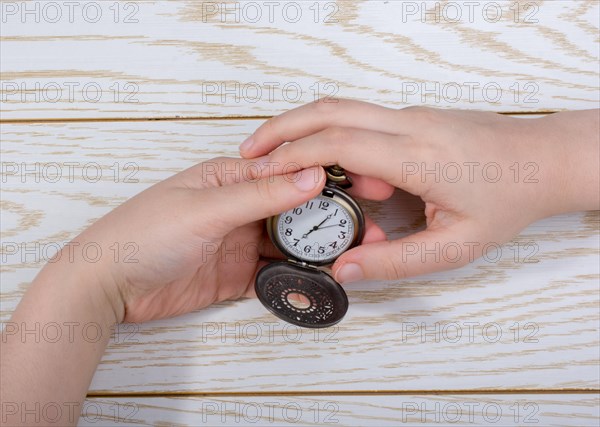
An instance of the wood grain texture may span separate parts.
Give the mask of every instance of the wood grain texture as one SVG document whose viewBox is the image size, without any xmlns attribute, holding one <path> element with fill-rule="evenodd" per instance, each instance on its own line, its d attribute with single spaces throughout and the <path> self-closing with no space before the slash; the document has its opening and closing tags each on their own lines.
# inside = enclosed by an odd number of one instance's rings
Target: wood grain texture
<svg viewBox="0 0 600 427">
<path fill-rule="evenodd" d="M 2 1 L 1 100 L 1 120 L 80 118 L 267 116 L 323 96 L 351 97 L 395 107 L 425 103 L 438 106 L 517 112 L 596 108 L 599 102 L 598 29 L 600 7 L 598 1 L 519 1 L 479 2 L 469 2 L 320 1 L 242 2 L 175 1 L 81 2 L 71 13 L 67 7 L 47 8 L 44 2 L 28 2 L 31 13 L 23 15 L 23 3 Z"/>
<path fill-rule="evenodd" d="M 599 212 L 559 215 L 533 224 L 514 240 L 512 248 L 503 246 L 500 258 L 481 259 L 462 269 L 394 282 L 369 282 L 347 286 L 351 310 L 339 326 L 315 332 L 284 324 L 266 312 L 255 299 L 220 304 L 182 317 L 140 325 L 120 325 L 92 382 L 91 393 L 180 392 L 307 392 L 425 390 L 599 389 L 598 294 Z M 6 322 L 24 291 L 55 246 L 64 243 L 105 213 L 144 188 L 198 162 L 217 156 L 236 155 L 238 143 L 262 122 L 257 120 L 205 120 L 187 121 L 3 124 L 2 225 L 2 276 L 1 319 Z M 365 209 L 394 239 L 424 226 L 421 201 L 404 193 L 399 193 L 384 203 L 364 202 Z M 60 165 L 75 162 L 73 180 L 63 165 L 61 180 L 47 166 L 52 163 Z M 127 163 L 133 163 L 137 182 L 126 182 L 123 171 Z M 6 168 L 6 164 L 23 169 L 23 164 L 35 172 L 24 175 Z M 97 168 L 104 173 L 98 182 L 89 181 Z M 83 165 L 96 164 L 84 178 Z M 515 245 L 523 250 L 515 261 Z M 116 183 L 114 170 L 122 171 Z M 532 242 L 538 250 L 525 249 Z"/>
<path fill-rule="evenodd" d="M 170 426 L 202 425 L 223 426 L 252 425 L 280 425 L 289 424 L 301 426 L 314 425 L 359 426 L 370 425 L 387 426 L 410 425 L 474 425 L 483 426 L 542 425 L 546 426 L 557 425 L 598 426 L 600 399 L 596 396 L 583 394 L 561 395 L 486 395 L 428 395 L 313 396 L 220 397 L 122 398 L 90 398 L 84 404 L 80 421 L 81 426 L 104 425 L 108 426 L 139 425 Z"/>
<path fill-rule="evenodd" d="M 599 1 L 518 1 L 518 16 L 513 2 L 458 2 L 356 1 L 207 2 L 191 1 L 78 2 L 72 13 L 59 1 L 60 20 L 48 2 L 28 1 L 29 15 L 22 16 L 23 3 L 0 0 L 0 112 L 2 147 L 0 321 L 6 322 L 34 276 L 54 251 L 111 209 L 147 187 L 191 165 L 218 156 L 237 156 L 237 145 L 268 116 L 327 95 L 356 98 L 398 108 L 412 104 L 526 113 L 599 107 Z M 273 318 L 255 299 L 224 303 L 181 317 L 142 325 L 120 324 L 96 373 L 80 425 L 352 425 L 445 424 L 494 425 L 598 425 L 600 377 L 599 303 L 600 213 L 590 212 L 558 216 L 534 223 L 501 249 L 501 256 L 479 260 L 462 269 L 400 281 L 359 283 L 347 287 L 351 310 L 339 326 L 318 331 L 300 329 Z M 367 212 L 394 239 L 424 227 L 423 204 L 416 198 L 400 192 L 384 203 L 363 202 Z M 158 118 L 220 118 L 224 120 L 146 121 Z M 496 21 L 494 4 L 500 4 L 502 16 Z"/>
</svg>

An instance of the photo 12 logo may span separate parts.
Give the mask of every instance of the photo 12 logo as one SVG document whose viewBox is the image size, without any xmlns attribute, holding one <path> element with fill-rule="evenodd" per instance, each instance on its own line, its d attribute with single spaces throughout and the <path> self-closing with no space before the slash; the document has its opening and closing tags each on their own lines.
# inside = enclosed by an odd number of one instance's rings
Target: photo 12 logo
<svg viewBox="0 0 600 427">
<path fill-rule="evenodd" d="M 67 343 L 71 344 L 78 341 L 94 344 L 100 342 L 104 337 L 109 337 L 109 341 L 111 345 L 120 344 L 136 344 L 140 342 L 137 337 L 140 328 L 138 323 L 123 323 L 113 326 L 108 330 L 100 324 L 96 322 L 87 322 L 83 323 L 78 321 L 48 322 L 43 323 L 39 322 L 15 322 L 9 321 L 0 323 L 0 327 L 2 330 L 2 345 L 15 340 L 21 343 L 37 344 L 44 343 L 54 344 L 59 343 Z"/>
<path fill-rule="evenodd" d="M 224 425 L 244 423 L 252 424 L 259 423 L 273 425 L 278 425 L 282 422 L 294 424 L 298 423 L 307 424 L 336 424 L 340 422 L 338 416 L 340 409 L 338 403 L 317 401 L 278 401 L 274 399 L 266 402 L 230 401 L 203 401 L 201 405 L 201 420 L 203 425 Z"/>
<path fill-rule="evenodd" d="M 461 322 L 455 321 L 451 322 L 437 322 L 429 324 L 424 322 L 403 322 L 399 329 L 402 343 L 445 343 L 449 344 L 464 343 L 491 343 L 516 344 L 520 343 L 535 344 L 539 342 L 538 334 L 540 329 L 538 324 L 534 322 L 503 324 L 492 322 L 483 323 L 471 321 Z"/>
<path fill-rule="evenodd" d="M 452 81 L 448 82 L 430 82 L 402 81 L 399 86 L 402 103 L 453 104 L 460 102 L 495 104 L 507 103 L 522 104 L 538 104 L 540 99 L 536 96 L 541 92 L 538 83 L 532 81 L 498 82 L 493 81 L 487 82 L 471 82 L 467 81 L 461 82 Z"/>
<path fill-rule="evenodd" d="M 139 410 L 138 404 L 132 402 L 120 403 L 112 401 L 104 401 L 98 402 L 87 400 L 82 404 L 78 402 L 17 402 L 1 401 L 1 420 L 4 425 L 23 425 L 31 423 L 42 425 L 64 425 L 65 422 L 73 425 L 79 416 L 80 420 L 89 423 L 103 423 L 99 425 L 126 423 L 132 420 Z"/>
<path fill-rule="evenodd" d="M 277 23 L 294 24 L 302 22 L 322 23 L 326 24 L 338 22 L 337 15 L 340 9 L 340 3 L 333 1 L 261 1 L 238 1 L 234 2 L 201 2 L 202 23 L 237 23 L 256 24 Z"/>
<path fill-rule="evenodd" d="M 457 400 L 449 402 L 428 400 L 421 400 L 417 401 L 403 401 L 401 405 L 402 415 L 402 423 L 421 423 L 425 425 L 437 424 L 442 425 L 486 425 L 490 424 L 504 426 L 507 422 L 511 424 L 535 424 L 539 423 L 538 415 L 540 411 L 539 405 L 535 402 L 527 401 L 505 402 L 499 403 L 492 401 Z"/>
<path fill-rule="evenodd" d="M 84 82 L 72 82 L 6 81 L 0 83 L 1 103 L 54 103 L 65 102 L 72 103 L 76 102 L 95 103 L 101 102 L 124 103 L 138 103 L 139 86 L 134 82 L 96 82 L 92 81 Z"/>
<path fill-rule="evenodd" d="M 271 103 L 281 101 L 288 103 L 301 103 L 309 101 L 328 102 L 336 102 L 334 98 L 338 96 L 339 90 L 339 84 L 334 81 L 302 83 L 293 81 L 285 82 L 245 82 L 205 81 L 200 86 L 202 103 L 247 103 L 254 104 L 259 102 L 266 102 Z"/>
<path fill-rule="evenodd" d="M 138 183 L 139 179 L 136 176 L 140 169 L 138 164 L 134 162 L 127 162 L 123 164 L 115 162 L 110 165 L 102 165 L 96 162 L 88 162 L 84 163 L 74 162 L 52 162 L 44 163 L 36 162 L 32 163 L 0 162 L 0 179 L 2 183 L 6 183 L 10 181 L 18 181 L 22 183 L 33 182 L 38 183 L 42 182 L 54 184 L 60 181 L 72 183 L 78 182 L 95 183 L 108 180 L 117 183 Z"/>
<path fill-rule="evenodd" d="M 516 23 L 535 24 L 539 22 L 537 15 L 539 11 L 539 6 L 537 2 L 530 1 L 526 2 L 518 1 L 487 1 L 483 2 L 477 1 L 406 1 L 398 2 L 401 6 L 401 17 L 402 23 L 416 22 L 425 23 L 474 23 L 480 21 L 487 23 L 497 23 L 503 21 L 507 21 Z"/>
<path fill-rule="evenodd" d="M 139 22 L 139 14 L 140 2 L 110 1 L 2 1 L 0 4 L 0 21 L 4 24 L 38 24 L 42 23 L 49 24 L 63 24 L 86 23 L 90 24 L 115 23 L 135 24 Z"/>
<path fill-rule="evenodd" d="M 83 244 L 75 241 L 49 241 L 41 242 L 37 241 L 29 242 L 3 241 L 0 245 L 0 256 L 2 264 L 9 265 L 51 263 L 56 263 L 62 260 L 69 263 L 82 262 L 95 264 L 104 259 L 116 264 L 125 263 L 139 263 L 138 255 L 141 247 L 135 242 L 102 242 L 88 241 Z"/>
<path fill-rule="evenodd" d="M 330 344 L 335 344 L 339 343 L 338 332 L 339 334 L 339 326 L 335 325 L 327 328 L 318 328 L 310 329 L 302 328 L 292 324 L 276 322 L 238 322 L 234 323 L 216 322 L 203 322 L 199 328 L 200 336 L 199 340 L 203 343 L 209 343 L 213 342 L 242 344 L 259 344 L 280 342 L 287 343 L 295 343 L 306 342 Z"/>
</svg>

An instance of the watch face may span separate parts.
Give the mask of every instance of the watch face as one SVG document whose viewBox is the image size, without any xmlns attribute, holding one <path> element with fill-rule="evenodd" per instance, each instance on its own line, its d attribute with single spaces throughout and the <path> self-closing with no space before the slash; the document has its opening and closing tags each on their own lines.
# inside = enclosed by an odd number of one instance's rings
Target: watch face
<svg viewBox="0 0 600 427">
<path fill-rule="evenodd" d="M 345 251 L 355 244 L 358 236 L 362 233 L 361 214 L 346 197 L 342 197 L 330 190 L 325 190 L 322 194 L 304 204 L 275 217 L 272 232 L 280 249 L 289 256 L 309 263 L 320 264 L 331 263 Z"/>
</svg>

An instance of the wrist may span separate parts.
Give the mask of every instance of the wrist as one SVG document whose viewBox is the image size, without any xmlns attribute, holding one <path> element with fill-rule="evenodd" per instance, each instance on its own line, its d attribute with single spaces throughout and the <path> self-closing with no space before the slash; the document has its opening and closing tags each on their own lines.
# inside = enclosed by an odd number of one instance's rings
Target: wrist
<svg viewBox="0 0 600 427">
<path fill-rule="evenodd" d="M 90 314 L 102 321 L 107 327 L 123 321 L 125 310 L 122 297 L 113 275 L 109 258 L 102 256 L 98 259 L 92 260 L 84 256 L 82 251 L 68 249 L 69 253 L 64 253 L 67 249 L 63 248 L 56 256 L 57 261 L 48 263 L 43 269 L 36 280 L 48 280 L 50 286 L 57 286 L 68 295 L 66 303 L 82 304 L 92 310 Z M 70 242 L 71 247 L 83 248 L 90 242 L 85 239 L 84 235 L 80 235 Z"/>
<path fill-rule="evenodd" d="M 539 218 L 570 212 L 599 209 L 600 199 L 599 171 L 600 167 L 600 146 L 598 138 L 599 129 L 598 110 L 589 110 L 558 113 L 534 120 L 533 138 L 529 141 L 532 155 L 539 167 L 541 191 L 533 196 L 543 198 Z"/>
<path fill-rule="evenodd" d="M 63 296 L 63 305 L 78 306 L 86 310 L 94 321 L 108 328 L 122 321 L 124 314 L 120 302 L 120 297 L 116 291 L 116 287 L 111 287 L 107 280 L 101 277 L 101 272 L 94 266 L 81 261 L 67 262 L 62 260 L 54 264 L 48 263 L 35 279 L 34 286 L 38 282 L 51 289 L 59 295 Z"/>
</svg>

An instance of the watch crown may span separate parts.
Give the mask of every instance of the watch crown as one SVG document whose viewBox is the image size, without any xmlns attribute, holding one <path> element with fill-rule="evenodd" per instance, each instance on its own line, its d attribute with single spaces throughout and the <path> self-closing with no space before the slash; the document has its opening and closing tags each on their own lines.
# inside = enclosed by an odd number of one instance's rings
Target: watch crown
<svg viewBox="0 0 600 427">
<path fill-rule="evenodd" d="M 335 176 L 343 176 L 345 173 L 344 169 L 339 166 L 339 165 L 335 165 L 328 168 L 329 173 Z"/>
<path fill-rule="evenodd" d="M 333 165 L 325 169 L 328 181 L 342 188 L 348 188 L 352 186 L 352 183 L 350 179 L 346 174 L 344 169 L 338 165 Z"/>
</svg>

